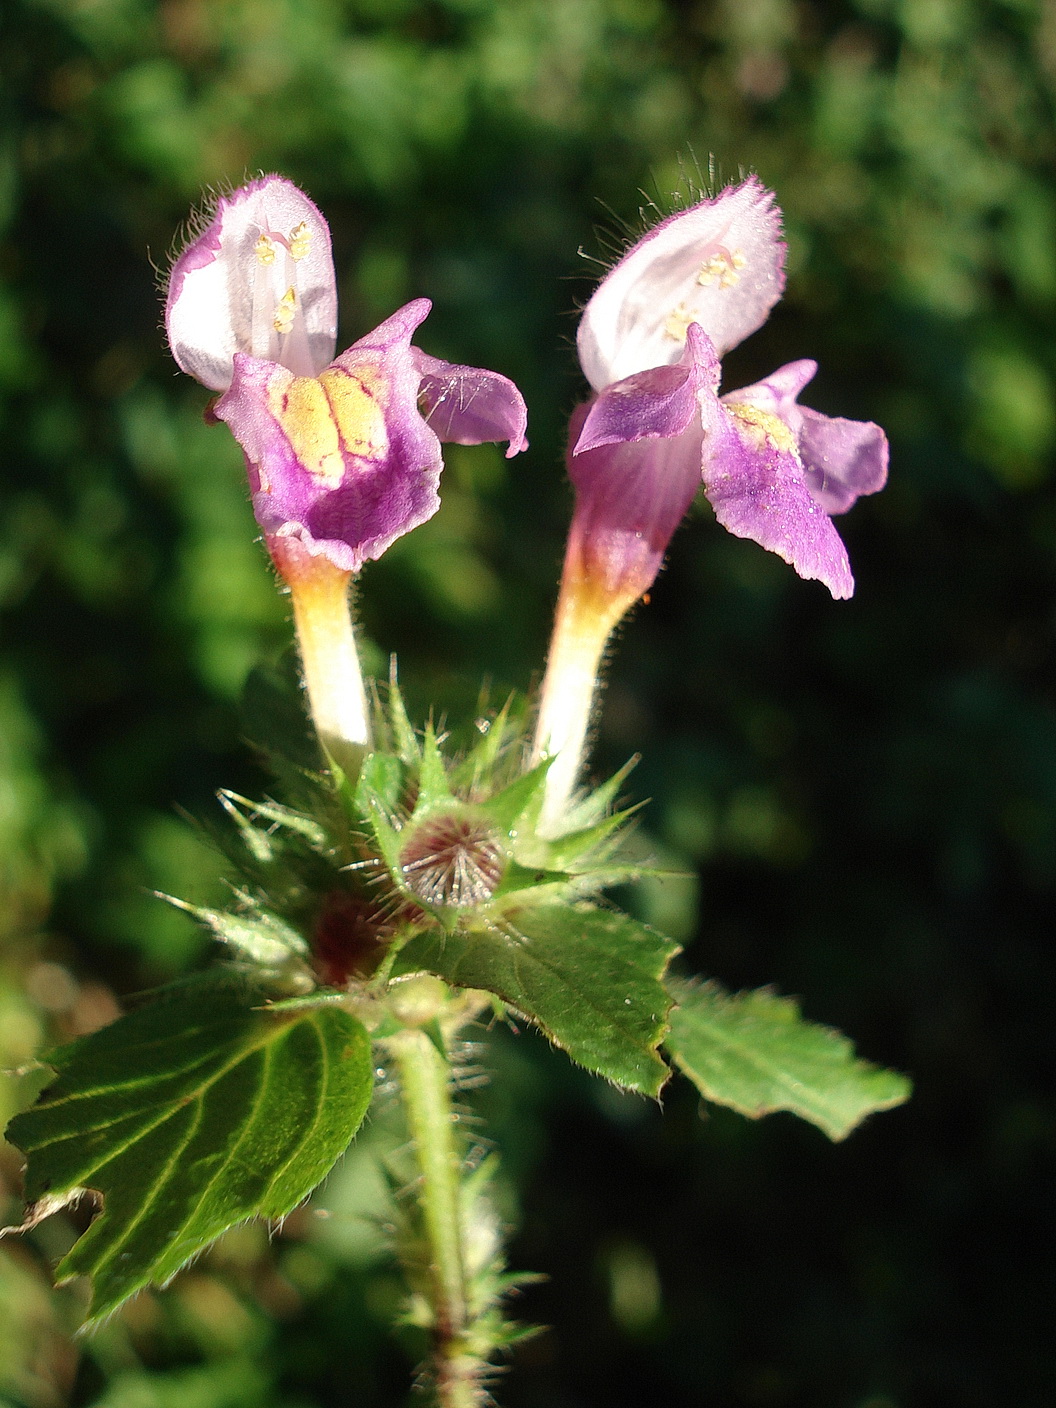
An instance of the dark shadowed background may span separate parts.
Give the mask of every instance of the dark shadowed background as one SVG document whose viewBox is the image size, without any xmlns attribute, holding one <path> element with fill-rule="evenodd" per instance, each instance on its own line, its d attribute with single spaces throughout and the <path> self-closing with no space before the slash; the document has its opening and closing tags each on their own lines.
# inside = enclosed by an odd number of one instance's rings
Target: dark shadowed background
<svg viewBox="0 0 1056 1408">
<path fill-rule="evenodd" d="M 123 997 L 206 960 L 208 941 L 150 892 L 222 896 L 221 865 L 176 811 L 210 816 L 219 785 L 253 794 L 266 784 L 240 738 L 237 703 L 248 670 L 282 651 L 290 631 L 248 509 L 239 454 L 224 430 L 202 425 L 203 390 L 177 374 L 163 343 L 155 284 L 179 225 L 207 187 L 278 169 L 306 188 L 333 223 L 344 347 L 408 298 L 427 293 L 436 306 L 418 341 L 430 353 L 510 374 L 529 400 L 531 451 L 508 463 L 495 447 L 449 450 L 442 512 L 363 574 L 360 606 L 373 670 L 395 649 L 417 716 L 474 699 L 480 676 L 523 690 L 540 672 L 570 501 L 561 466 L 563 422 L 582 391 L 571 340 L 600 257 L 698 167 L 724 180 L 753 169 L 778 193 L 789 238 L 789 292 L 767 325 L 727 360 L 729 387 L 805 355 L 821 363 L 809 404 L 884 424 L 892 441 L 891 486 L 843 521 L 859 591 L 845 604 L 697 511 L 675 537 L 665 574 L 622 634 L 595 758 L 600 774 L 642 750 L 634 783 L 653 850 L 688 875 L 626 900 L 687 945 L 689 964 L 737 988 L 771 981 L 918 1083 L 909 1107 L 877 1118 L 839 1147 L 784 1115 L 755 1126 L 719 1110 L 700 1120 L 694 1091 L 675 1082 L 661 1111 L 595 1083 L 530 1035 L 497 1038 L 486 1058 L 495 1079 L 476 1099 L 503 1154 L 514 1263 L 551 1277 L 525 1294 L 523 1315 L 555 1327 L 524 1347 L 498 1393 L 508 1408 L 1049 1408 L 1056 1396 L 1051 1338 L 1054 1145 L 1052 928 L 1056 887 L 1056 489 L 1053 482 L 1056 277 L 1056 5 L 1047 0 L 3 0 L 0 93 L 0 1064 L 17 1070 L 46 1042 L 97 1026 Z M 371 1152 L 387 1138 L 384 1112 L 315 1201 L 271 1241 L 261 1228 L 233 1233 L 163 1294 L 145 1293 L 93 1339 L 73 1340 L 83 1288 L 51 1293 L 47 1270 L 74 1233 L 60 1218 L 0 1250 L 0 1404 L 40 1408 L 383 1408 L 404 1403 L 416 1345 L 387 1332 L 399 1288 L 373 1220 L 382 1206 Z M 16 1217 L 19 1156 L 4 1148 L 0 1192 Z M 32 1094 L 30 1078 L 3 1082 L 4 1117 Z"/>
</svg>

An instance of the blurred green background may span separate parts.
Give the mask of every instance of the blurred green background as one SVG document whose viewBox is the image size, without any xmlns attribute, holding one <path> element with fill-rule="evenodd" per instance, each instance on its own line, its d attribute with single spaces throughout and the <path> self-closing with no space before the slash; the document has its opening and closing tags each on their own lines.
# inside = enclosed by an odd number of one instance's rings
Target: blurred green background
<svg viewBox="0 0 1056 1408">
<path fill-rule="evenodd" d="M 345 346 L 412 295 L 436 302 L 419 340 L 428 352 L 512 375 L 530 403 L 531 452 L 508 463 L 494 447 L 449 450 L 442 513 L 364 573 L 360 605 L 374 669 L 395 649 L 415 708 L 463 706 L 482 676 L 523 690 L 540 671 L 570 501 L 561 466 L 563 425 L 581 390 L 571 339 L 600 255 L 697 164 L 726 180 L 752 168 L 779 194 L 790 245 L 788 294 L 765 328 L 727 359 L 729 387 L 805 355 L 822 364 L 809 404 L 885 424 L 893 446 L 891 487 L 843 520 L 859 592 L 845 605 L 698 512 L 681 530 L 650 602 L 624 629 L 600 730 L 598 772 L 644 752 L 634 780 L 653 848 L 690 876 L 627 900 L 687 945 L 687 963 L 736 988 L 771 981 L 918 1083 L 914 1101 L 835 1146 L 784 1115 L 755 1126 L 718 1111 L 702 1121 L 689 1086 L 675 1083 L 661 1112 L 592 1081 L 528 1034 L 496 1041 L 486 1058 L 496 1078 L 477 1098 L 503 1155 L 514 1264 L 551 1276 L 524 1297 L 523 1315 L 555 1327 L 524 1347 L 498 1392 L 507 1408 L 1031 1408 L 1056 1401 L 1051 1341 L 1054 1147 L 1051 938 L 1056 890 L 1056 486 L 1053 481 L 1056 278 L 1056 9 L 1050 0 L 132 0 L 4 0 L 0 23 L 0 505 L 0 1065 L 18 1073 L 44 1041 L 90 1029 L 116 1012 L 116 1001 L 206 958 L 204 938 L 150 892 L 221 896 L 220 865 L 176 812 L 210 815 L 218 785 L 252 793 L 265 783 L 240 739 L 237 700 L 248 669 L 284 649 L 290 628 L 255 535 L 235 444 L 200 419 L 206 393 L 176 373 L 163 344 L 155 272 L 203 188 L 276 169 L 304 185 L 332 221 Z M 75 1232 L 59 1218 L 0 1250 L 0 1402 L 30 1408 L 243 1408 L 404 1404 L 415 1347 L 386 1330 L 399 1290 L 373 1218 L 381 1204 L 372 1152 L 392 1137 L 384 1111 L 315 1202 L 271 1241 L 260 1228 L 232 1234 L 165 1293 L 143 1295 L 93 1339 L 73 1339 L 82 1291 L 50 1292 L 47 1269 Z M 8 1221 L 17 1214 L 18 1156 L 5 1147 L 0 1168 Z M 32 1073 L 2 1082 L 3 1116 L 33 1095 Z"/>
</svg>

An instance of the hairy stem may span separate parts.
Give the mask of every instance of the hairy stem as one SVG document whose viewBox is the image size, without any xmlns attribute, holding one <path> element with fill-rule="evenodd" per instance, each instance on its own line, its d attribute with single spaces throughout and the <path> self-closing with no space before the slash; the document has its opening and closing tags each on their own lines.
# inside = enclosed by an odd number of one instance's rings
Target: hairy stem
<svg viewBox="0 0 1056 1408">
<path fill-rule="evenodd" d="M 432 1366 L 437 1399 L 442 1408 L 477 1408 L 482 1399 L 480 1380 L 486 1364 L 471 1344 L 473 1314 L 468 1278 L 462 1198 L 463 1161 L 455 1128 L 456 1116 L 451 1099 L 451 1064 L 423 1030 L 406 1029 L 388 1041 L 398 1065 L 407 1120 L 414 1145 L 419 1175 L 417 1195 L 428 1258 L 422 1290 L 429 1304 L 434 1357 Z"/>
</svg>

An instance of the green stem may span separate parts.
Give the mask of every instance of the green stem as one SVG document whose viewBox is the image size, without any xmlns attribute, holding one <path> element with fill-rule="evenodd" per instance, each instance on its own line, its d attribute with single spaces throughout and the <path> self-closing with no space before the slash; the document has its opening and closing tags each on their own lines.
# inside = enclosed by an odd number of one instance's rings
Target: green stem
<svg viewBox="0 0 1056 1408">
<path fill-rule="evenodd" d="M 451 1069 L 448 1061 L 424 1030 L 407 1029 L 388 1040 L 399 1067 L 405 1110 L 419 1169 L 418 1199 L 429 1256 L 427 1278 L 434 1345 L 434 1370 L 437 1399 L 442 1408 L 477 1408 L 481 1401 L 480 1378 L 485 1365 L 467 1341 L 471 1325 L 461 1204 L 462 1159 L 455 1133 L 455 1115 L 451 1095 Z"/>
</svg>

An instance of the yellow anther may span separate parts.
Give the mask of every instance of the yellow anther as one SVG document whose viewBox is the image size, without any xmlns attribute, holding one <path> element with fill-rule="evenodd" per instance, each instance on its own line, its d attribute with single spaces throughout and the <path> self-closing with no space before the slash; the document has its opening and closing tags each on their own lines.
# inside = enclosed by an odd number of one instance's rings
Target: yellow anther
<svg viewBox="0 0 1056 1408">
<path fill-rule="evenodd" d="M 306 222 L 302 221 L 290 234 L 288 247 L 291 258 L 296 261 L 303 259 L 309 252 L 311 241 L 311 232 Z"/>
<path fill-rule="evenodd" d="M 268 235 L 261 233 L 254 247 L 257 260 L 261 265 L 266 266 L 274 263 L 276 256 L 275 245 Z"/>
<path fill-rule="evenodd" d="M 732 254 L 724 249 L 720 249 L 703 263 L 697 276 L 697 282 L 701 285 L 707 287 L 717 282 L 720 288 L 732 287 L 739 282 L 739 270 L 744 268 L 747 262 L 746 256 L 742 250 L 736 250 Z"/>
<path fill-rule="evenodd" d="M 672 340 L 679 343 L 684 343 L 687 336 L 688 328 L 697 318 L 697 313 L 693 310 L 688 309 L 684 303 L 680 303 L 667 317 L 663 325 L 664 334 Z"/>
<path fill-rule="evenodd" d="M 277 304 L 273 324 L 274 331 L 283 335 L 290 332 L 296 312 L 297 298 L 295 290 L 291 285 Z"/>
<path fill-rule="evenodd" d="M 777 415 L 746 403 L 728 403 L 725 408 L 738 421 L 748 440 L 758 449 L 769 447 L 785 453 L 797 454 L 797 446 L 795 438 L 788 426 Z"/>
<path fill-rule="evenodd" d="M 727 271 L 727 262 L 723 255 L 715 254 L 703 263 L 697 276 L 697 282 L 704 287 L 709 286 L 717 279 L 721 279 Z"/>
</svg>

